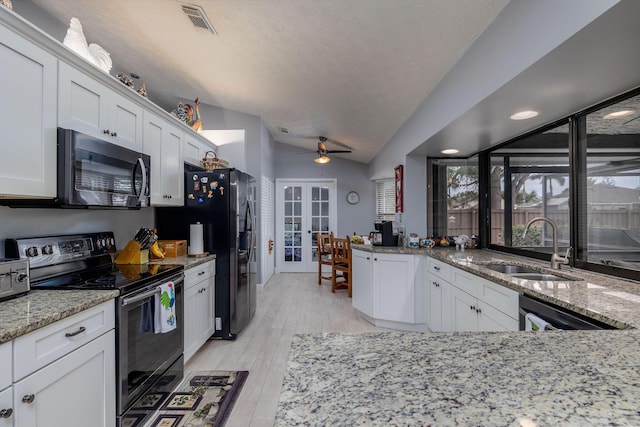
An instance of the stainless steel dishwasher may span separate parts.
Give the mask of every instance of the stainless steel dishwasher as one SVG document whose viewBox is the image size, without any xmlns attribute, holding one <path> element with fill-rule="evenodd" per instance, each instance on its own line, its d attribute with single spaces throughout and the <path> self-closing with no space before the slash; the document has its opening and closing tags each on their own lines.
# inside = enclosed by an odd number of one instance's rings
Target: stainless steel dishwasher
<svg viewBox="0 0 640 427">
<path fill-rule="evenodd" d="M 553 304 L 528 295 L 521 294 L 519 298 L 519 316 L 520 330 L 525 331 L 525 317 L 527 313 L 531 313 L 548 323 L 546 330 L 587 330 L 610 329 L 618 329 L 607 324 Z"/>
</svg>

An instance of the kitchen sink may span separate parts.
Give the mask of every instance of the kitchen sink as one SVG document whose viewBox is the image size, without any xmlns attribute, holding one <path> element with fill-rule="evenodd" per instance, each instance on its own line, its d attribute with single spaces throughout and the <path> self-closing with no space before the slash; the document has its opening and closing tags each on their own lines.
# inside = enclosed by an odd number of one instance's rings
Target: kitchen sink
<svg viewBox="0 0 640 427">
<path fill-rule="evenodd" d="M 524 273 L 539 273 L 539 271 L 525 266 L 508 264 L 482 264 L 482 266 L 495 271 L 506 274 L 510 275 Z"/>
<path fill-rule="evenodd" d="M 521 265 L 497 263 L 488 263 L 486 264 L 480 264 L 481 266 L 489 269 L 498 272 L 517 278 L 538 281 L 573 281 L 580 280 L 564 276 L 553 274 L 549 272 L 541 272 L 540 270 Z"/>
<path fill-rule="evenodd" d="M 534 273 L 527 273 L 511 274 L 512 277 L 515 277 L 520 279 L 524 279 L 538 281 L 574 281 L 579 279 L 570 278 L 563 276 L 559 276 L 552 274 L 542 273 L 536 272 Z"/>
</svg>

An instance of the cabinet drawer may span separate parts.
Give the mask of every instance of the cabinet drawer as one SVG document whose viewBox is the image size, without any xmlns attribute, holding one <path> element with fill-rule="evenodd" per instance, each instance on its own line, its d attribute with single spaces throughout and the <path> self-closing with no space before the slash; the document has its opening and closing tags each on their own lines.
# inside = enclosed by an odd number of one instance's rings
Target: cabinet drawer
<svg viewBox="0 0 640 427">
<path fill-rule="evenodd" d="M 215 261 L 211 261 L 203 264 L 200 264 L 185 271 L 185 278 L 186 288 L 188 288 L 192 285 L 206 279 L 208 279 L 215 275 Z"/>
<path fill-rule="evenodd" d="M 12 342 L 10 341 L 0 345 L 0 367 L 3 367 L 0 370 L 0 390 L 1 390 L 11 385 L 12 381 Z"/>
<path fill-rule="evenodd" d="M 17 338 L 13 343 L 14 365 L 14 381 L 18 381 L 33 372 L 54 361 L 114 328 L 115 322 L 115 314 L 114 301 L 111 300 L 61 320 L 37 330 Z"/>
<path fill-rule="evenodd" d="M 429 258 L 428 268 L 430 273 L 435 275 L 447 281 L 450 281 L 450 274 L 451 268 L 448 264 L 435 259 Z"/>
</svg>

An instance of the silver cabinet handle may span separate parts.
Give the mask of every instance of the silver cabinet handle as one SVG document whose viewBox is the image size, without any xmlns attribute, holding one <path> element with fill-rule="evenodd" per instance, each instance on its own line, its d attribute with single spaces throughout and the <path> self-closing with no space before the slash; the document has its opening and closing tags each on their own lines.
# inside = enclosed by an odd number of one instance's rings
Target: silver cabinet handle
<svg viewBox="0 0 640 427">
<path fill-rule="evenodd" d="M 198 276 L 204 275 L 205 273 L 205 271 L 202 271 L 198 273 Z"/>
<path fill-rule="evenodd" d="M 5 409 L 1 409 L 0 412 L 0 418 L 9 418 L 12 416 L 13 410 L 12 408 L 9 408 Z"/>
<path fill-rule="evenodd" d="M 35 395 L 34 394 L 31 394 L 23 396 L 22 401 L 24 403 L 30 404 L 34 401 L 35 397 Z"/>
<path fill-rule="evenodd" d="M 86 328 L 83 326 L 81 326 L 77 331 L 73 332 L 70 333 L 70 332 L 65 333 L 65 337 L 73 337 L 77 335 L 86 331 Z"/>
<path fill-rule="evenodd" d="M 436 271 L 440 271 L 440 267 L 439 266 L 435 266 L 433 267 Z"/>
</svg>

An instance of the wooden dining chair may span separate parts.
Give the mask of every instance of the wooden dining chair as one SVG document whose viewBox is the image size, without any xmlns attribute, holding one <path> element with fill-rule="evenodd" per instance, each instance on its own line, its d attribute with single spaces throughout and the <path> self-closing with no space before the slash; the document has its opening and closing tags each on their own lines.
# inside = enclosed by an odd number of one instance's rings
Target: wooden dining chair
<svg viewBox="0 0 640 427">
<path fill-rule="evenodd" d="M 318 285 L 321 285 L 323 279 L 331 281 L 333 276 L 329 275 L 324 275 L 323 270 L 323 266 L 328 266 L 330 269 L 332 265 L 331 256 L 331 250 L 330 241 L 332 233 L 328 234 L 323 234 L 318 232 L 316 236 L 317 242 L 317 249 L 318 271 Z"/>
<path fill-rule="evenodd" d="M 352 266 L 351 243 L 349 236 L 345 238 L 336 238 L 331 234 L 330 238 L 331 244 L 332 276 L 332 291 L 334 294 L 336 289 L 347 289 L 348 296 L 352 298 Z"/>
</svg>

